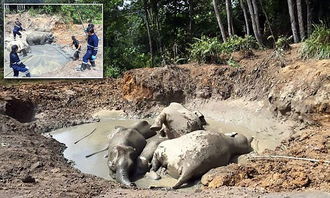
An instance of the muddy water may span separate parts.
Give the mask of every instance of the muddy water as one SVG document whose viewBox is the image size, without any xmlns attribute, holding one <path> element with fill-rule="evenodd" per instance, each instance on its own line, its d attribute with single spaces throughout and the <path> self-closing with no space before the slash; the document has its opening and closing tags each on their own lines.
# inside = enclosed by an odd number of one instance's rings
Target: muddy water
<svg viewBox="0 0 330 198">
<path fill-rule="evenodd" d="M 93 123 L 67 128 L 60 129 L 50 133 L 54 138 L 68 147 L 64 152 L 64 157 L 74 162 L 74 166 L 83 172 L 95 175 L 107 179 L 111 179 L 108 173 L 108 168 L 106 164 L 106 158 L 104 158 L 105 152 L 93 156 L 89 158 L 85 158 L 85 156 L 96 151 L 101 150 L 107 146 L 107 137 L 116 126 L 129 126 L 140 120 L 136 119 L 125 119 L 120 112 L 114 111 L 110 112 L 102 111 L 96 114 L 101 120 L 99 123 Z M 250 136 L 257 135 L 250 131 L 246 128 L 237 126 L 232 126 L 228 124 L 224 124 L 218 121 L 211 119 L 206 116 L 206 118 L 209 124 L 206 128 L 210 130 L 222 132 L 238 132 Z M 146 177 L 136 180 L 135 182 L 139 187 L 146 188 L 150 186 L 158 186 L 169 187 L 175 184 L 176 180 L 168 176 L 163 176 L 161 180 L 155 181 Z M 96 128 L 94 133 L 75 144 L 73 143 L 75 142 L 91 132 Z M 193 188 L 197 188 L 197 185 L 181 189 L 184 190 L 190 190 Z M 151 124 L 153 119 L 147 119 Z"/>
<path fill-rule="evenodd" d="M 31 50 L 31 53 L 28 53 L 25 57 L 19 54 L 20 59 L 29 69 L 32 77 L 39 77 L 43 74 L 55 71 L 62 67 L 71 60 L 70 55 L 57 44 L 47 44 L 43 45 L 38 45 L 30 46 Z M 9 78 L 13 76 L 12 70 L 9 66 L 9 51 L 5 50 L 5 77 Z M 25 76 L 24 73 L 19 72 L 20 77 Z"/>
<path fill-rule="evenodd" d="M 37 77 L 44 73 L 51 72 L 56 70 L 65 65 L 70 59 L 69 55 L 64 52 L 59 45 L 53 44 L 46 44 L 44 45 L 39 45 L 31 46 L 31 58 L 25 60 L 25 64 L 30 68 L 30 72 L 33 77 Z"/>
</svg>

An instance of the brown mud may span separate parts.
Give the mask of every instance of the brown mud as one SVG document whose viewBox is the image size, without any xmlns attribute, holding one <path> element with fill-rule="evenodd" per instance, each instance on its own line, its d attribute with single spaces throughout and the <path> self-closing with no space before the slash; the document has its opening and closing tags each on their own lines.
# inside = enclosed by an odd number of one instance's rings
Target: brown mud
<svg viewBox="0 0 330 198">
<path fill-rule="evenodd" d="M 122 78 L 101 80 L 28 82 L 17 85 L 0 85 L 0 116 L 0 159 L 0 195 L 6 197 L 18 196 L 27 197 L 90 197 L 94 196 L 107 197 L 217 197 L 255 197 L 271 192 L 313 191 L 318 190 L 330 192 L 330 165 L 325 163 L 282 159 L 251 159 L 243 164 L 233 164 L 226 167 L 212 170 L 202 179 L 204 188 L 189 192 L 137 189 L 123 189 L 116 183 L 82 173 L 69 165 L 63 156 L 64 145 L 54 140 L 44 137 L 40 133 L 99 120 L 91 115 L 101 109 L 122 110 L 130 117 L 146 117 L 154 115 L 171 102 L 180 102 L 192 108 L 212 102 L 228 102 L 241 100 L 254 104 L 256 113 L 260 110 L 269 112 L 280 123 L 293 122 L 291 133 L 275 150 L 266 150 L 263 154 L 282 155 L 329 160 L 330 144 L 330 108 L 329 104 L 330 82 L 330 60 L 301 60 L 297 53 L 299 46 L 294 45 L 292 50 L 285 53 L 283 57 L 275 57 L 272 50 L 255 51 L 253 57 L 245 57 L 239 53 L 235 55 L 241 66 L 237 68 L 223 65 L 203 65 L 191 64 L 158 68 L 148 68 L 132 70 L 125 73 Z M 245 103 L 240 103 L 242 109 L 246 107 Z M 20 115 L 27 115 L 23 120 Z"/>
</svg>

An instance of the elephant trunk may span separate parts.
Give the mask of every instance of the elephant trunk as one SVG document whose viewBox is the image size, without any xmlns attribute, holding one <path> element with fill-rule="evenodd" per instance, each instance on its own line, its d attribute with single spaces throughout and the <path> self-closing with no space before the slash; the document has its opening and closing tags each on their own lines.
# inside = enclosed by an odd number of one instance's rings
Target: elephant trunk
<svg viewBox="0 0 330 198">
<path fill-rule="evenodd" d="M 136 185 L 130 181 L 128 175 L 128 170 L 123 168 L 119 168 L 118 170 L 117 168 L 116 175 L 116 179 L 118 182 L 127 186 L 130 186 L 131 187 Z"/>
</svg>

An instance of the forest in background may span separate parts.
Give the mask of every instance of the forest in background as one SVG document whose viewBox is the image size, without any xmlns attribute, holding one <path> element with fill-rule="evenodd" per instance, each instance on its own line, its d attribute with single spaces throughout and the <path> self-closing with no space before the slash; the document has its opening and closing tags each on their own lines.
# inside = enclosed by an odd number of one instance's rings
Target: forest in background
<svg viewBox="0 0 330 198">
<path fill-rule="evenodd" d="M 330 1 L 326 0 L 207 0 L 203 1 L 191 0 L 183 0 L 179 1 L 171 0 L 103 0 L 29 1 L 6 1 L 6 3 L 14 2 L 31 3 L 39 2 L 66 3 L 102 3 L 104 11 L 104 64 L 105 76 L 116 77 L 124 71 L 135 68 L 161 66 L 171 64 L 181 64 L 193 61 L 208 63 L 225 63 L 236 66 L 231 60 L 222 60 L 221 54 L 229 54 L 233 51 L 240 50 L 249 50 L 259 48 L 273 48 L 285 50 L 289 44 L 304 41 L 302 52 L 302 57 L 307 58 L 313 57 L 318 58 L 330 58 L 330 33 L 329 29 L 330 17 Z M 76 19 L 75 24 L 80 22 Z"/>
</svg>

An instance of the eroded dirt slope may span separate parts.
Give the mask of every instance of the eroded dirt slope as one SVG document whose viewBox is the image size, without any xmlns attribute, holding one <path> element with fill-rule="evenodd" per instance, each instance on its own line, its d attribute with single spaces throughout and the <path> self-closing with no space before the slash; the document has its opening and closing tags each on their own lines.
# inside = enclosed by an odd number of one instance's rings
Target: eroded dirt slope
<svg viewBox="0 0 330 198">
<path fill-rule="evenodd" d="M 238 98 L 255 102 L 264 101 L 266 106 L 280 121 L 295 120 L 298 127 L 293 135 L 274 151 L 266 151 L 266 154 L 286 155 L 329 160 L 329 126 L 330 60 L 315 60 L 301 61 L 297 55 L 298 45 L 280 59 L 272 56 L 272 51 L 256 51 L 255 56 L 247 58 L 237 55 L 241 67 L 233 68 L 228 66 L 208 65 L 199 66 L 194 64 L 132 70 L 125 73 L 122 78 L 98 80 L 30 82 L 17 85 L 1 85 L 0 118 L 1 122 L 0 179 L 0 190 L 2 194 L 15 195 L 42 196 L 46 195 L 87 197 L 96 195 L 131 196 L 139 193 L 143 197 L 147 197 L 154 193 L 158 196 L 189 196 L 190 193 L 142 190 L 123 190 L 111 182 L 83 174 L 68 165 L 62 155 L 63 145 L 51 139 L 47 139 L 39 134 L 59 128 L 98 120 L 91 117 L 92 113 L 100 109 L 121 109 L 127 112 L 128 116 L 148 116 L 156 114 L 163 107 L 173 101 L 184 103 L 195 101 L 204 102 L 218 100 L 234 100 Z M 201 190 L 196 196 L 220 196 L 223 191 L 239 197 L 243 191 L 250 196 L 275 191 L 314 190 L 330 191 L 329 164 L 304 161 L 271 159 L 261 160 L 251 160 L 243 165 L 230 165 L 226 171 L 215 169 L 205 182 L 206 188 L 218 188 L 213 190 Z M 25 123 L 21 123 L 14 119 L 21 119 L 11 111 L 33 112 L 30 119 Z M 33 106 L 13 105 L 16 97 L 19 101 L 30 101 Z M 285 67 L 281 66 L 284 61 Z"/>
</svg>

